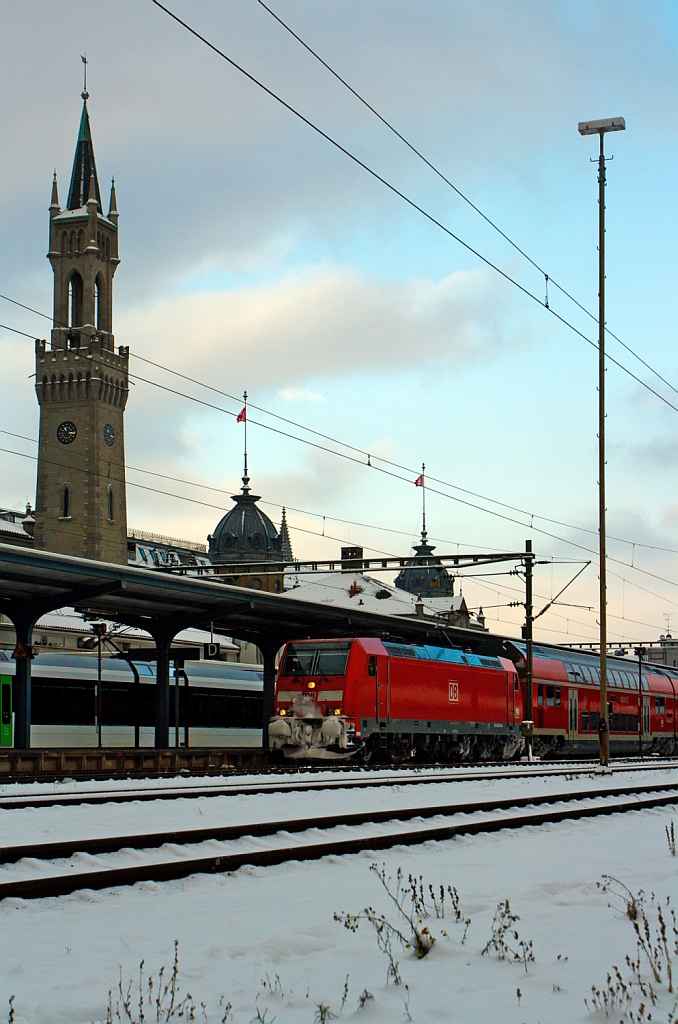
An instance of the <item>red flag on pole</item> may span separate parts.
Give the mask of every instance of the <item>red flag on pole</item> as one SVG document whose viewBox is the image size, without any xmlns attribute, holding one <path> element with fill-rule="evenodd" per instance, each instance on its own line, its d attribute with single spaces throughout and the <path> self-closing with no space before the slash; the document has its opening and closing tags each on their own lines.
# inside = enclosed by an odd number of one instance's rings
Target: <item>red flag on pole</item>
<svg viewBox="0 0 678 1024">
<path fill-rule="evenodd" d="M 414 482 L 414 486 L 417 487 L 424 487 L 425 483 L 424 478 L 424 474 L 422 473 Z"/>
<path fill-rule="evenodd" d="M 246 422 L 247 417 L 246 414 L 246 405 L 238 415 L 236 419 L 236 423 Z"/>
</svg>

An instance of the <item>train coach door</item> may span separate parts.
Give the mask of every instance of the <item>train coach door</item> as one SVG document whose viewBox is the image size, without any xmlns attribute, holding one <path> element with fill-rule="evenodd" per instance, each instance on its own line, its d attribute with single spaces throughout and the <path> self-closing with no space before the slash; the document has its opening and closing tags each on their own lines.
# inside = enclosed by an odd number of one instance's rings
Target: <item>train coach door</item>
<svg viewBox="0 0 678 1024">
<path fill-rule="evenodd" d="M 651 739 L 651 728 L 650 705 L 651 697 L 643 697 L 642 718 L 642 729 L 643 739 L 647 740 Z"/>
<path fill-rule="evenodd" d="M 575 689 L 570 689 L 568 699 L 568 739 L 575 740 L 578 730 L 578 693 Z"/>
<path fill-rule="evenodd" d="M 0 747 L 11 747 L 13 743 L 12 708 L 12 676 L 0 676 Z"/>
</svg>

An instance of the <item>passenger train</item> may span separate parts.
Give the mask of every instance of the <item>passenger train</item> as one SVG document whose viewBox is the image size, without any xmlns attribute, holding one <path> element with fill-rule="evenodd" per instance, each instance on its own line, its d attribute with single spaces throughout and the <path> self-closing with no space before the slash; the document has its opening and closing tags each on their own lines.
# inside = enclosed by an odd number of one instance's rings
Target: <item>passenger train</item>
<svg viewBox="0 0 678 1024">
<path fill-rule="evenodd" d="M 221 661 L 197 662 L 187 661 L 170 682 L 170 745 L 201 747 L 260 747 L 262 738 L 263 671 L 261 667 Z M 37 747 L 95 747 L 98 739 L 95 723 L 95 700 L 97 676 L 97 659 L 90 655 L 61 654 L 45 651 L 38 654 L 32 664 L 32 710 L 31 745 Z M 100 703 L 103 746 L 134 747 L 136 724 L 140 746 L 153 747 L 154 738 L 155 694 L 155 664 L 147 662 L 137 662 L 138 685 L 126 661 L 105 657 L 102 661 L 102 685 Z M 0 746 L 12 746 L 12 689 L 15 664 L 8 652 L 0 650 Z"/>
<path fill-rule="evenodd" d="M 488 638 L 484 648 L 490 652 L 493 642 L 498 653 L 476 654 L 461 649 L 394 643 L 374 638 L 294 642 L 284 648 L 276 685 L 275 714 L 269 725 L 270 749 L 293 759 L 384 759 L 396 762 L 418 757 L 426 761 L 505 760 L 520 756 L 525 745 L 521 727 L 526 707 L 524 643 Z M 535 644 L 533 648 L 533 675 L 534 753 L 543 756 L 589 756 L 597 753 L 600 709 L 598 657 L 592 654 Z M 630 662 L 613 656 L 608 659 L 608 720 L 612 755 L 637 754 L 640 734 L 645 753 L 676 754 L 676 725 L 678 670 Z"/>
</svg>

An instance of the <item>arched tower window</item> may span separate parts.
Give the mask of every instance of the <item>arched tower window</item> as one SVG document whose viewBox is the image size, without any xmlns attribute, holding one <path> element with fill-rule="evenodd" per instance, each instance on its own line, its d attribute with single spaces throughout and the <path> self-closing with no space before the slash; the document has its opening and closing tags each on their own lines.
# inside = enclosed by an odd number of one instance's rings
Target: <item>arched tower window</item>
<svg viewBox="0 0 678 1024">
<path fill-rule="evenodd" d="M 65 482 L 60 489 L 60 518 L 66 519 L 71 518 L 71 485 Z"/>
<path fill-rule="evenodd" d="M 108 517 L 109 521 L 113 521 L 115 508 L 114 507 L 114 495 L 113 486 L 109 485 L 107 489 L 107 499 Z"/>
<path fill-rule="evenodd" d="M 81 276 L 77 272 L 72 275 L 69 285 L 69 326 L 76 327 L 82 326 L 83 302 L 83 282 Z"/>
<path fill-rule="evenodd" d="M 98 274 L 95 281 L 96 293 L 96 326 L 98 331 L 104 331 L 107 329 L 106 318 L 105 286 L 102 275 Z"/>
</svg>

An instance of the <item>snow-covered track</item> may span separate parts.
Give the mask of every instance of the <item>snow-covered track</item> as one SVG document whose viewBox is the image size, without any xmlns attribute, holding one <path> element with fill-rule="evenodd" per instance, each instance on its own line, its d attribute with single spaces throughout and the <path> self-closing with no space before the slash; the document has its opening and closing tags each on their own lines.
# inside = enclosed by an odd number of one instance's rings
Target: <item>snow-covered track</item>
<svg viewBox="0 0 678 1024">
<path fill-rule="evenodd" d="M 98 789 L 81 789 L 69 792 L 47 792 L 29 794 L 0 794 L 0 806 L 2 810 L 88 804 L 123 803 L 135 801 L 186 799 L 231 795 L 235 796 L 284 793 L 353 788 L 360 789 L 440 783 L 544 777 L 588 775 L 597 768 L 597 762 L 562 762 L 555 765 L 537 763 L 508 766 L 504 769 L 482 770 L 477 772 L 448 768 L 433 771 L 419 768 L 401 769 L 391 774 L 370 777 L 368 773 L 356 778 L 334 777 L 300 780 L 283 776 L 269 782 L 215 782 L 209 786 L 184 779 L 180 785 L 159 786 L 155 781 L 146 786 Z M 614 773 L 655 770 L 678 769 L 678 759 L 648 762 L 632 761 L 614 764 Z"/>
<path fill-rule="evenodd" d="M 572 793 L 470 801 L 442 806 L 376 811 L 196 830 L 124 836 L 6 848 L 0 851 L 2 863 L 20 863 L 23 858 L 30 858 L 29 868 L 40 873 L 0 882 L 0 899 L 15 897 L 27 899 L 63 895 L 79 890 L 100 890 L 139 883 L 174 880 L 201 873 L 232 872 L 246 865 L 264 867 L 291 861 L 308 860 L 448 839 L 461 835 L 471 835 L 650 808 L 678 802 L 678 783 L 646 783 L 638 785 L 609 786 Z M 131 847 L 137 855 L 136 863 L 101 868 L 91 861 L 86 870 L 73 870 L 77 865 L 67 863 L 64 870 L 53 860 L 126 851 Z M 174 844 L 173 856 L 139 863 L 141 853 Z M 214 851 L 213 844 L 243 841 L 252 840 L 250 848 Z M 188 849 L 206 841 L 213 847 L 209 853 Z M 428 826 L 424 820 L 439 817 L 454 819 Z M 396 828 L 374 833 L 374 827 L 385 822 Z M 270 840 L 268 846 L 255 843 L 264 836 Z M 303 841 L 311 832 L 314 842 Z M 418 819 L 415 827 L 403 824 Z"/>
</svg>

